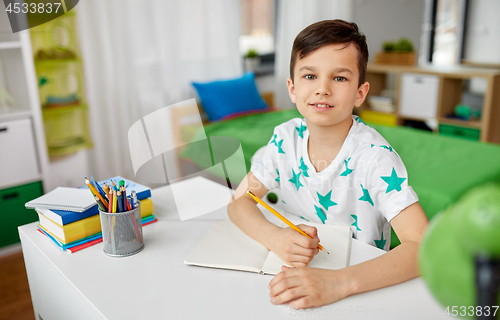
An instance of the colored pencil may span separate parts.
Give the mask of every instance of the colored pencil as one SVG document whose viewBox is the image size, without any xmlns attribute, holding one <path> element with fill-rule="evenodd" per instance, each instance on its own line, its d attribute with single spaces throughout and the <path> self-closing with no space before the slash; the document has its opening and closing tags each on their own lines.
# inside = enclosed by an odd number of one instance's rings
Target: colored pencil
<svg viewBox="0 0 500 320">
<path fill-rule="evenodd" d="M 95 199 L 99 207 L 100 211 L 105 211 L 105 210 L 101 201 L 99 198 L 100 197 L 94 196 Z"/>
<path fill-rule="evenodd" d="M 127 211 L 128 211 L 132 210 L 129 200 L 126 196 L 125 198 L 126 205 L 127 207 Z"/>
<path fill-rule="evenodd" d="M 90 182 L 87 178 L 85 178 L 85 182 L 91 191 L 94 195 L 99 197 L 99 198 L 102 202 L 106 210 L 107 208 L 108 210 L 108 204 L 107 200 L 105 200 L 102 196 L 95 188 Z"/>
<path fill-rule="evenodd" d="M 92 175 L 92 173 L 90 173 L 90 181 L 95 188 L 102 196 L 102 197 L 106 199 L 106 194 L 102 188 L 95 180 Z"/>
<path fill-rule="evenodd" d="M 104 181 L 103 183 L 103 187 L 107 195 L 108 193 L 109 195 L 109 190 L 110 190 L 106 183 Z"/>
<path fill-rule="evenodd" d="M 112 190 L 110 190 L 109 195 L 109 202 L 108 213 L 112 213 L 112 208 L 113 198 L 113 194 Z"/>
<path fill-rule="evenodd" d="M 117 206 L 117 194 L 116 190 L 113 190 L 113 209 L 112 213 L 116 213 L 117 211 L 116 212 Z"/>
<path fill-rule="evenodd" d="M 272 213 L 289 226 L 289 227 L 303 235 L 311 239 L 312 239 L 312 237 L 303 231 L 288 220 L 275 210 L 264 202 L 258 197 L 250 191 L 247 191 L 247 194 L 263 206 Z M 321 250 L 329 254 L 329 253 L 320 243 L 317 247 Z"/>
<path fill-rule="evenodd" d="M 118 211 L 116 212 L 123 212 L 123 202 L 122 198 L 121 191 L 117 191 L 117 201 Z"/>
<path fill-rule="evenodd" d="M 122 189 L 123 203 L 124 211 L 127 211 L 127 203 L 126 205 L 127 202 L 126 189 L 123 185 L 122 187 Z"/>
</svg>

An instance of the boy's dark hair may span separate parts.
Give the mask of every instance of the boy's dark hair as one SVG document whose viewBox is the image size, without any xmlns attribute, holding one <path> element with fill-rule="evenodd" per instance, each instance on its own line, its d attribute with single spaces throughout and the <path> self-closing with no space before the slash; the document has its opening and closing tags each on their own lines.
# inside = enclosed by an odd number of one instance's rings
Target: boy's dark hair
<svg viewBox="0 0 500 320">
<path fill-rule="evenodd" d="M 358 88 L 365 82 L 367 63 L 369 55 L 365 35 L 360 32 L 356 23 L 352 22 L 347 22 L 343 20 L 337 19 L 335 20 L 324 20 L 310 25 L 300 32 L 295 39 L 292 48 L 290 64 L 290 75 L 293 83 L 294 77 L 294 69 L 297 58 L 301 59 L 318 49 L 324 46 L 334 44 L 351 43 L 355 45 L 358 52 L 358 67 L 359 71 Z"/>
</svg>

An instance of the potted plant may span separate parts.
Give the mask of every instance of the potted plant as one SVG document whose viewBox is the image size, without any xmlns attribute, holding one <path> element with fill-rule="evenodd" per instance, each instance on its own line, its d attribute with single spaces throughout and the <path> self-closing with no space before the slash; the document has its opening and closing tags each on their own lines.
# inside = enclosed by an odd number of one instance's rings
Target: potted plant
<svg viewBox="0 0 500 320">
<path fill-rule="evenodd" d="M 255 72 L 259 66 L 260 64 L 260 58 L 256 50 L 250 48 L 244 56 L 244 67 L 245 71 L 251 71 Z"/>
<path fill-rule="evenodd" d="M 396 42 L 390 41 L 385 41 L 383 44 L 383 51 L 376 53 L 374 62 L 380 64 L 403 65 L 411 65 L 415 64 L 416 59 L 416 55 L 414 51 L 414 47 L 412 41 L 408 39 L 403 37 Z"/>
</svg>

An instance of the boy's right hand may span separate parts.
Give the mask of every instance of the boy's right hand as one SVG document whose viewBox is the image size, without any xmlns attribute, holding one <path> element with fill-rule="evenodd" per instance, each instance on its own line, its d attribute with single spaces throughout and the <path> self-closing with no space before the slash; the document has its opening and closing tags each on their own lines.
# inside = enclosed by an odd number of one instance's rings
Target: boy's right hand
<svg viewBox="0 0 500 320">
<path fill-rule="evenodd" d="M 320 241 L 317 235 L 317 231 L 315 227 L 313 227 L 301 224 L 296 226 L 298 227 L 313 238 L 313 240 L 288 227 L 279 230 L 275 235 L 271 250 L 277 254 L 286 264 L 296 267 L 303 267 L 308 265 L 313 258 L 319 251 L 318 246 Z"/>
</svg>

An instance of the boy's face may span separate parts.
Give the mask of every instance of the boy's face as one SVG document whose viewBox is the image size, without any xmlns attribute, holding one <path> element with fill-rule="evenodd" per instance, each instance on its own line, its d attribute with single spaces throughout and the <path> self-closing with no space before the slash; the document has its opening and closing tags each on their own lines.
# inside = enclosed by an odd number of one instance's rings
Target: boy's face
<svg viewBox="0 0 500 320">
<path fill-rule="evenodd" d="M 296 106 L 309 125 L 315 125 L 323 127 L 333 127 L 340 124 L 350 124 L 353 106 L 359 107 L 364 100 L 369 89 L 367 81 L 358 88 L 359 71 L 357 66 L 358 58 L 358 53 L 354 44 L 333 44 L 322 47 L 296 62 L 294 72 L 294 81 L 289 77 L 287 82 L 289 94 L 292 101 Z"/>
</svg>

